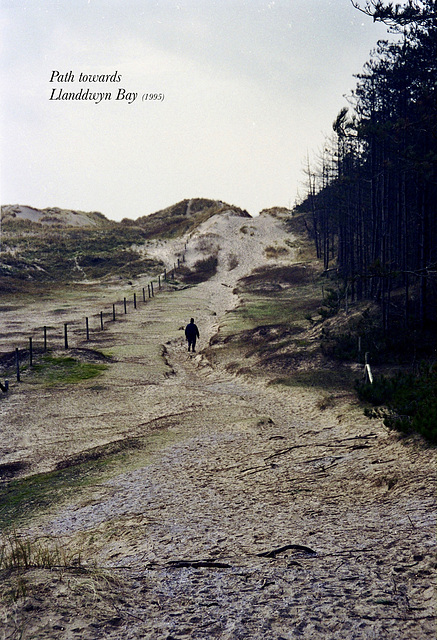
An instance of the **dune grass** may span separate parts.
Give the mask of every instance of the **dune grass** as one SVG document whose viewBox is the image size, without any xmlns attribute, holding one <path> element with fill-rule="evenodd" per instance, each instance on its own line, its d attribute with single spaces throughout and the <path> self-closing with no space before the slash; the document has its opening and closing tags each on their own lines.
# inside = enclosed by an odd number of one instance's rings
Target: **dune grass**
<svg viewBox="0 0 437 640">
<path fill-rule="evenodd" d="M 69 567 L 74 564 L 80 567 L 81 561 L 81 552 L 70 552 L 59 540 L 51 536 L 47 536 L 36 538 L 31 538 L 27 536 L 19 535 L 15 529 L 14 531 L 0 537 L 0 571 L 4 570 L 8 571 L 12 570 L 41 568 L 42 569 L 50 569 L 62 567 Z"/>
<path fill-rule="evenodd" d="M 58 283 L 100 278 L 115 273 L 119 276 L 132 278 L 144 272 L 156 273 L 163 269 L 163 264 L 138 251 L 135 247 L 145 242 L 147 236 L 141 228 L 111 223 L 99 228 L 58 228 L 25 221 L 17 221 L 3 224 L 2 242 L 3 246 L 2 261 L 0 267 L 0 282 L 2 290 L 7 291 L 10 287 L 22 285 L 25 289 L 29 289 L 29 281 L 35 283 Z"/>
</svg>

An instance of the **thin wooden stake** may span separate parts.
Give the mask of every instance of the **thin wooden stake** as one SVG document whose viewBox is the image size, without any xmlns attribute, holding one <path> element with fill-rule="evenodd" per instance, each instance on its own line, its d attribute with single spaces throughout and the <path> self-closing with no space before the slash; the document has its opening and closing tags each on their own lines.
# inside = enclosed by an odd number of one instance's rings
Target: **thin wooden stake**
<svg viewBox="0 0 437 640">
<path fill-rule="evenodd" d="M 85 318 L 86 324 L 86 339 L 88 342 L 90 338 L 89 335 L 89 321 L 88 317 Z"/>
<path fill-rule="evenodd" d="M 29 340 L 29 364 L 31 368 L 33 365 L 33 350 L 32 337 L 30 337 Z"/>
<path fill-rule="evenodd" d="M 47 328 L 45 325 L 43 329 L 44 333 L 44 351 L 48 350 L 47 349 Z"/>
<path fill-rule="evenodd" d="M 115 323 L 116 317 L 115 303 L 113 303 L 113 320 Z"/>
<path fill-rule="evenodd" d="M 100 320 L 101 330 L 105 329 L 104 328 L 103 317 L 103 313 L 101 310 L 100 315 Z"/>
<path fill-rule="evenodd" d="M 126 298 L 124 298 L 124 312 L 126 315 L 127 311 L 127 305 Z"/>
<path fill-rule="evenodd" d="M 65 349 L 68 349 L 68 331 L 67 327 L 68 327 L 67 323 L 64 323 L 64 345 Z"/>
<path fill-rule="evenodd" d="M 134 293 L 134 309 L 138 308 L 137 307 L 136 293 Z"/>
<path fill-rule="evenodd" d="M 15 350 L 16 368 L 16 376 L 17 382 L 20 382 L 20 375 L 19 356 L 19 351 L 17 347 Z"/>
</svg>

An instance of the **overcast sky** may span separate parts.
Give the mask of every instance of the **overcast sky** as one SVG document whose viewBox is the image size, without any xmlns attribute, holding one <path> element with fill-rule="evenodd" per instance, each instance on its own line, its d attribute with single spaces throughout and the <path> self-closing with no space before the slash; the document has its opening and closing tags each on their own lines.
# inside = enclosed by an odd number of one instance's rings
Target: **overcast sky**
<svg viewBox="0 0 437 640">
<path fill-rule="evenodd" d="M 22 204 L 43 208 L 51 206 L 101 212 L 111 219 L 134 218 L 165 208 L 185 198 L 200 197 L 222 200 L 257 214 L 262 208 L 293 205 L 304 180 L 303 170 L 307 155 L 315 156 L 339 111 L 356 82 L 352 74 L 359 73 L 379 39 L 386 37 L 386 28 L 355 10 L 347 0 L 0 0 L 2 37 L 1 54 L 1 130 L 0 195 L 2 204 Z M 80 89 L 109 94 L 112 99 L 100 101 L 51 99 L 64 93 L 77 94 Z M 79 74 L 116 74 L 122 78 L 117 82 L 95 83 L 79 82 Z M 133 102 L 115 99 L 120 89 L 139 95 Z M 142 100 L 145 93 L 163 93 L 162 101 Z M 64 76 L 63 82 L 50 82 L 54 70 Z M 72 83 L 64 75 L 71 71 L 75 77 Z"/>
</svg>

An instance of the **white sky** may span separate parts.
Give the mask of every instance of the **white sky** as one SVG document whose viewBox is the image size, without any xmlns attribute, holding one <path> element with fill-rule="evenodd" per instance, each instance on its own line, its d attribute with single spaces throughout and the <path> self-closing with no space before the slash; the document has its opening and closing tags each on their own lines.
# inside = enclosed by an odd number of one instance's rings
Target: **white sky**
<svg viewBox="0 0 437 640">
<path fill-rule="evenodd" d="M 307 155 L 315 156 L 356 82 L 353 74 L 360 73 L 378 39 L 386 37 L 386 28 L 355 10 L 347 0 L 0 0 L 1 45 L 1 120 L 0 193 L 1 204 L 20 204 L 43 208 L 50 206 L 101 212 L 111 219 L 134 218 L 165 208 L 185 198 L 200 197 L 223 200 L 256 214 L 265 207 L 292 206 L 304 180 L 303 170 Z M 89 86 L 94 91 L 112 91 L 112 100 L 105 102 L 49 100 L 53 88 L 72 92 Z M 116 70 L 122 77 L 121 83 L 77 83 L 79 73 L 113 74 Z M 52 70 L 75 73 L 75 83 L 49 83 Z M 114 99 L 120 87 L 140 95 L 132 104 Z M 143 102 L 140 97 L 147 92 L 163 92 L 164 102 Z"/>
</svg>

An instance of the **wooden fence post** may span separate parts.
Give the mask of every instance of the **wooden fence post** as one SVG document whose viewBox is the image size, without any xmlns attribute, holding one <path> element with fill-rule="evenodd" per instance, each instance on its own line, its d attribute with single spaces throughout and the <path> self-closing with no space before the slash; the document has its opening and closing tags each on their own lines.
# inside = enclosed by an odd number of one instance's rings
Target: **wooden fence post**
<svg viewBox="0 0 437 640">
<path fill-rule="evenodd" d="M 126 315 L 127 311 L 127 306 L 126 299 L 124 296 L 124 312 Z"/>
<path fill-rule="evenodd" d="M 143 302 L 147 301 L 146 300 L 145 295 L 145 289 L 143 286 L 142 290 L 143 298 Z"/>
<path fill-rule="evenodd" d="M 85 318 L 86 324 L 86 340 L 89 341 L 89 321 L 88 317 Z"/>
<path fill-rule="evenodd" d="M 148 297 L 151 298 L 150 284 L 146 285 L 148 286 Z"/>
<path fill-rule="evenodd" d="M 20 382 L 20 375 L 19 356 L 19 351 L 17 347 L 15 350 L 16 369 L 16 376 L 17 382 Z"/>
<path fill-rule="evenodd" d="M 100 322 L 101 330 L 105 329 L 104 328 L 103 317 L 103 313 L 101 310 L 100 315 Z"/>
<path fill-rule="evenodd" d="M 138 308 L 137 307 L 136 293 L 134 293 L 134 309 Z"/>
<path fill-rule="evenodd" d="M 47 349 L 47 328 L 45 325 L 43 329 L 44 333 L 44 351 L 48 350 Z"/>
<path fill-rule="evenodd" d="M 29 340 L 29 364 L 31 368 L 33 365 L 33 350 L 32 337 L 30 337 Z"/>
<path fill-rule="evenodd" d="M 158 275 L 158 280 L 159 290 L 161 290 L 161 277 L 162 276 Z"/>
<path fill-rule="evenodd" d="M 113 303 L 113 320 L 115 323 L 116 318 L 115 303 Z"/>
<path fill-rule="evenodd" d="M 68 324 L 66 323 L 64 323 L 64 345 L 65 349 L 68 349 L 68 328 L 67 330 Z"/>
<path fill-rule="evenodd" d="M 154 295 L 153 282 L 149 283 L 151 284 L 151 289 L 152 297 L 154 297 Z"/>
</svg>

